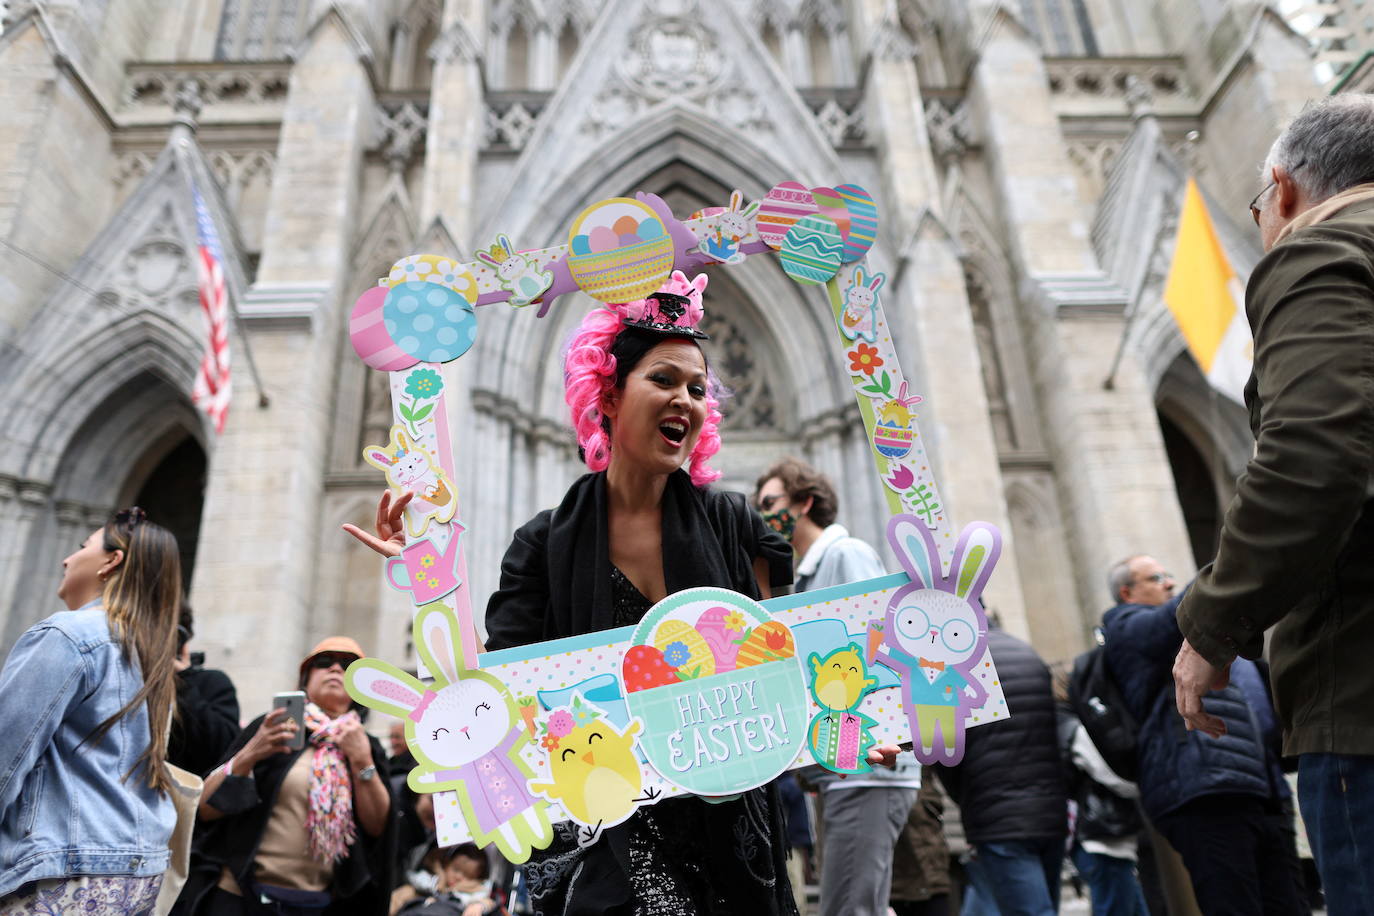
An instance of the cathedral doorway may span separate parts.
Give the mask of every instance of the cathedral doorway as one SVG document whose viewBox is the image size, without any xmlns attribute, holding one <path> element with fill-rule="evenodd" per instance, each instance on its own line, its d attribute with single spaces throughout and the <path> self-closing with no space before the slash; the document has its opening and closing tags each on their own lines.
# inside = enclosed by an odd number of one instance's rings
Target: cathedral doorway
<svg viewBox="0 0 1374 916">
<path fill-rule="evenodd" d="M 1213 472 L 1201 453 L 1183 431 L 1162 411 L 1158 416 L 1162 436 L 1187 530 L 1195 564 L 1199 568 L 1210 562 L 1215 553 L 1221 525 L 1221 511 L 1217 489 L 1213 481 Z"/>
<path fill-rule="evenodd" d="M 183 429 L 173 432 L 171 448 L 161 443 L 151 446 L 137 464 L 124 491 L 134 495 L 120 500 L 120 505 L 129 504 L 141 506 L 154 521 L 171 531 L 177 540 L 181 556 L 183 587 L 188 593 L 194 571 L 203 505 L 207 466 L 206 454 L 198 441 Z"/>
</svg>

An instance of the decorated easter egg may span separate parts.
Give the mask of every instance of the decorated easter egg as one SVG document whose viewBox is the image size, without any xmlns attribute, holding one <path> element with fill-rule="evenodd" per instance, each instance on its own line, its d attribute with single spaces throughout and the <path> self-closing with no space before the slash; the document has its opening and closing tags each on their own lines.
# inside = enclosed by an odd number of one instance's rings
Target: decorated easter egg
<svg viewBox="0 0 1374 916">
<path fill-rule="evenodd" d="M 818 187 L 811 189 L 819 214 L 831 218 L 835 223 L 839 230 L 842 240 L 847 240 L 850 230 L 850 224 L 851 218 L 845 201 L 835 189 L 827 187 Z"/>
<path fill-rule="evenodd" d="M 695 626 L 696 631 L 704 638 L 714 657 L 716 672 L 732 671 L 736 666 L 736 660 L 740 646 L 737 642 L 747 624 L 741 614 L 726 607 L 715 606 L 702 613 Z"/>
<path fill-rule="evenodd" d="M 371 368 L 386 371 L 393 371 L 408 368 L 420 360 L 398 347 L 387 332 L 383 316 L 383 306 L 389 292 L 389 286 L 374 286 L 365 292 L 357 299 L 350 317 L 350 340 L 358 356 Z"/>
<path fill-rule="evenodd" d="M 913 445 L 913 431 L 907 426 L 879 419 L 875 424 L 872 440 L 874 448 L 880 455 L 890 458 L 903 458 L 910 452 Z"/>
<path fill-rule="evenodd" d="M 676 670 L 666 664 L 662 651 L 652 646 L 644 645 L 635 645 L 627 651 L 622 664 L 622 677 L 627 694 L 667 685 L 681 683 Z"/>
<path fill-rule="evenodd" d="M 392 288 L 386 295 L 382 310 L 383 324 L 388 334 L 400 350 L 420 360 L 437 363 L 448 362 L 461 356 L 473 345 L 477 330 L 477 321 L 474 309 L 476 286 L 471 287 L 471 298 L 457 292 L 448 286 L 426 281 L 406 281 Z"/>
<path fill-rule="evenodd" d="M 769 621 L 752 628 L 748 637 L 740 647 L 736 661 L 736 668 L 743 668 L 783 659 L 792 658 L 795 654 L 795 644 L 791 631 L 783 624 L 777 621 Z"/>
<path fill-rule="evenodd" d="M 788 232 L 799 219 L 817 213 L 817 206 L 812 192 L 798 181 L 784 181 L 772 188 L 760 203 L 756 219 L 756 227 L 761 239 L 772 248 L 780 249 Z"/>
<path fill-rule="evenodd" d="M 567 262 L 571 276 L 581 289 L 600 301 L 620 303 L 643 299 L 666 282 L 672 271 L 674 256 L 673 243 L 657 214 L 645 204 L 629 198 L 612 198 L 587 207 L 576 219 L 570 231 L 570 253 Z M 645 223 L 651 224 L 646 233 Z"/>
<path fill-rule="evenodd" d="M 439 255 L 420 254 L 408 256 L 396 262 L 389 273 L 386 284 L 393 288 L 404 282 L 425 281 L 445 286 L 475 303 L 478 293 L 476 279 L 462 262 Z"/>
<path fill-rule="evenodd" d="M 843 184 L 835 187 L 835 191 L 843 201 L 850 217 L 849 232 L 845 239 L 843 258 L 843 263 L 851 263 L 863 257 L 875 242 L 878 224 L 878 212 L 876 204 L 871 195 L 860 186 L 852 184 Z"/>
<path fill-rule="evenodd" d="M 704 637 L 694 628 L 680 620 L 669 619 L 662 622 L 654 633 L 654 645 L 663 652 L 666 663 L 677 670 L 679 677 L 684 679 L 707 676 L 716 673 L 714 656 Z"/>
<path fill-rule="evenodd" d="M 815 214 L 799 219 L 788 231 L 781 246 L 780 263 L 785 273 L 798 282 L 809 284 L 821 284 L 832 278 L 840 266 L 843 249 L 843 241 L 837 225 L 830 217 Z"/>
</svg>

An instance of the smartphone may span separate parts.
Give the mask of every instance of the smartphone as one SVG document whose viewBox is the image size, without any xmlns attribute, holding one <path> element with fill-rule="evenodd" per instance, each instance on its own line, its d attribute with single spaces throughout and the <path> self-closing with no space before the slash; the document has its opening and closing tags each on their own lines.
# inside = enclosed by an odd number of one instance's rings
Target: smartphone
<svg viewBox="0 0 1374 916">
<path fill-rule="evenodd" d="M 291 750 L 303 750 L 306 733 L 305 731 L 304 714 L 305 694 L 300 691 L 291 691 L 276 694 L 273 699 L 273 709 L 283 708 L 287 709 L 287 716 L 295 721 L 297 729 L 288 746 Z"/>
</svg>

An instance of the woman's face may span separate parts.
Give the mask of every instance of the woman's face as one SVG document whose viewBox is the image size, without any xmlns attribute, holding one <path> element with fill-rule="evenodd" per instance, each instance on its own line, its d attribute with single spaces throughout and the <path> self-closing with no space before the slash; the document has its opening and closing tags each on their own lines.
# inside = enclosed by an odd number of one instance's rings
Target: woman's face
<svg viewBox="0 0 1374 916">
<path fill-rule="evenodd" d="M 63 560 L 63 577 L 57 590 L 57 595 L 72 611 L 100 596 L 102 589 L 102 574 L 107 576 L 122 561 L 123 551 L 106 551 L 103 547 L 105 530 L 97 529 L 86 538 L 78 549 Z"/>
<path fill-rule="evenodd" d="M 351 656 L 343 656 L 336 653 L 322 653 L 313 660 L 307 671 L 307 678 L 305 690 L 307 698 L 318 706 L 332 717 L 340 716 L 349 709 L 352 702 L 344 685 L 345 670 L 351 660 Z M 326 667 L 318 666 L 326 661 L 330 663 Z"/>
<path fill-rule="evenodd" d="M 698 346 L 690 340 L 670 338 L 654 346 L 627 375 L 623 388 L 608 394 L 603 412 L 611 419 L 612 462 L 626 462 L 646 472 L 668 474 L 680 468 L 692 453 L 707 416 L 707 377 L 705 360 Z"/>
</svg>

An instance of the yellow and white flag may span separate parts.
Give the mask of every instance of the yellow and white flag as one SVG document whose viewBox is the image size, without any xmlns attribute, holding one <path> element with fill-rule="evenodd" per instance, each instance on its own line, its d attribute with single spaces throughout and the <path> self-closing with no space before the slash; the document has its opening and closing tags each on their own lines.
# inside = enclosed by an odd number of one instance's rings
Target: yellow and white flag
<svg viewBox="0 0 1374 916">
<path fill-rule="evenodd" d="M 1229 262 L 1219 241 L 1196 182 L 1190 178 L 1187 185 L 1172 262 L 1164 293 L 1165 302 L 1177 322 L 1192 355 L 1213 387 L 1219 392 L 1243 405 L 1243 390 L 1251 371 L 1253 360 L 1253 343 L 1244 308 L 1244 288 Z"/>
</svg>

